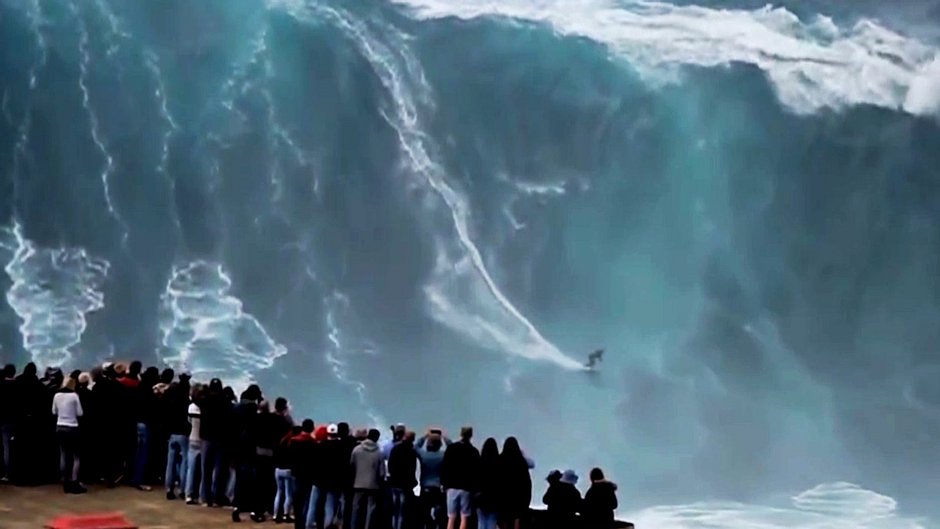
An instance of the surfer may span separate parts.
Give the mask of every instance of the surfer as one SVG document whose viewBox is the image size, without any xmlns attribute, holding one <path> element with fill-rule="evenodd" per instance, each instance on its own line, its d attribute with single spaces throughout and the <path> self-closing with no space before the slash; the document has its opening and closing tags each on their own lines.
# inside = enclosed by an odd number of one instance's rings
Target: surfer
<svg viewBox="0 0 940 529">
<path fill-rule="evenodd" d="M 598 362 L 603 360 L 604 349 L 598 349 L 588 355 L 588 360 L 585 366 L 586 369 L 593 370 Z"/>
</svg>

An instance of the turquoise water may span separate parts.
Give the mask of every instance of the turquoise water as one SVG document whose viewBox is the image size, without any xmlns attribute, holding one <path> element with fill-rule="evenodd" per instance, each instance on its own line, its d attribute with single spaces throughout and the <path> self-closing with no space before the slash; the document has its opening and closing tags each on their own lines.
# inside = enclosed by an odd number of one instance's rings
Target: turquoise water
<svg viewBox="0 0 940 529">
<path fill-rule="evenodd" d="M 142 358 L 241 383 L 254 378 L 318 421 L 474 425 L 482 435 L 519 434 L 543 475 L 552 467 L 605 467 L 620 484 L 624 514 L 649 527 L 929 527 L 938 487 L 934 450 L 940 434 L 937 345 L 940 241 L 940 78 L 934 4 L 914 1 L 890 13 L 877 3 L 790 2 L 774 8 L 751 2 L 476 1 L 336 2 L 294 1 L 2 1 L 0 5 L 0 153 L 3 283 L 7 303 L 0 308 L 0 354 L 5 361 L 82 365 L 108 358 Z M 583 373 L 579 364 L 597 346 L 608 350 L 597 373 Z"/>
</svg>

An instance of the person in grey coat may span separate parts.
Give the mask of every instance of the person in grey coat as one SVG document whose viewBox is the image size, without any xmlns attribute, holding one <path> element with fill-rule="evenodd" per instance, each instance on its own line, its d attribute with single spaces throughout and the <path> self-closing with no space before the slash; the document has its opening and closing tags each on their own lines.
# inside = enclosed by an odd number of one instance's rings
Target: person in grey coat
<svg viewBox="0 0 940 529">
<path fill-rule="evenodd" d="M 354 492 L 352 518 L 352 529 L 372 529 L 381 489 L 385 479 L 386 469 L 383 455 L 378 445 L 380 434 L 378 430 L 372 429 L 365 440 L 352 451 L 350 463 L 354 479 L 353 486 Z"/>
</svg>

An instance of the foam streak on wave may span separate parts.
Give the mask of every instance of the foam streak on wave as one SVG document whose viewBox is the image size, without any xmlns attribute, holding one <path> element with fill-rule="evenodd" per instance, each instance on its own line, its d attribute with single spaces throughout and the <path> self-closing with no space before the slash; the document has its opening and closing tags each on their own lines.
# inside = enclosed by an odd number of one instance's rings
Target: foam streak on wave
<svg viewBox="0 0 940 529">
<path fill-rule="evenodd" d="M 408 169 L 420 185 L 437 195 L 447 209 L 457 237 L 456 243 L 438 238 L 439 251 L 433 276 L 425 289 L 432 307 L 432 316 L 452 328 L 468 335 L 477 342 L 498 350 L 533 360 L 548 361 L 569 369 L 582 368 L 578 362 L 565 355 L 543 337 L 530 321 L 525 318 L 504 295 L 490 276 L 483 259 L 470 234 L 470 209 L 465 197 L 449 184 L 442 168 L 432 157 L 427 144 L 430 140 L 421 128 L 419 109 L 411 92 L 417 92 L 419 100 L 430 101 L 434 99 L 416 58 L 411 55 L 405 38 L 393 28 L 385 28 L 381 39 L 365 24 L 336 8 L 317 6 L 315 11 L 338 25 L 366 59 L 392 99 L 393 109 L 382 112 L 390 126 L 396 131 Z M 394 50 L 383 42 L 383 38 L 393 42 Z"/>
<path fill-rule="evenodd" d="M 156 355 L 171 366 L 189 371 L 200 380 L 216 377 L 232 382 L 234 387 L 243 387 L 252 381 L 255 373 L 259 370 L 271 367 L 275 359 L 286 354 L 286 348 L 272 339 L 258 320 L 243 310 L 242 302 L 230 294 L 232 282 L 220 264 L 203 261 L 195 261 L 174 268 L 161 299 L 160 326 L 163 341 Z"/>
<path fill-rule="evenodd" d="M 420 18 L 460 17 L 464 19 L 502 17 L 547 24 L 563 35 L 586 37 L 608 46 L 612 52 L 626 58 L 648 79 L 662 82 L 664 73 L 673 79 L 671 67 L 677 65 L 717 66 L 737 62 L 753 64 L 765 71 L 783 103 L 796 112 L 810 113 L 823 108 L 841 108 L 847 105 L 869 104 L 916 113 L 935 112 L 940 104 L 940 91 L 929 94 L 926 103 L 918 87 L 926 84 L 937 86 L 940 73 L 933 64 L 938 57 L 938 50 L 914 39 L 900 35 L 870 20 L 862 20 L 847 28 L 839 27 L 831 18 L 820 15 L 804 22 L 785 8 L 768 6 L 757 10 L 721 9 L 648 1 L 616 2 L 612 0 L 501 0 L 393 0 Z"/>
<path fill-rule="evenodd" d="M 122 242 L 126 243 L 129 232 L 127 224 L 116 210 L 112 199 L 110 187 L 110 180 L 115 168 L 114 158 L 109 151 L 101 133 L 98 117 L 91 104 L 91 97 L 88 82 L 89 69 L 92 58 L 89 48 L 89 37 L 87 26 L 74 2 L 69 4 L 79 30 L 79 38 L 78 47 L 80 55 L 79 66 L 79 87 L 82 94 L 82 104 L 89 120 L 91 138 L 104 160 L 104 166 L 100 175 L 105 200 L 108 212 L 121 227 L 122 233 Z"/>
<path fill-rule="evenodd" d="M 70 360 L 87 326 L 86 315 L 104 307 L 103 286 L 109 270 L 109 261 L 90 257 L 83 248 L 64 248 L 52 249 L 38 248 L 23 236 L 21 226 L 15 222 L 13 227 L 0 229 L 0 249 L 10 252 L 11 257 L 4 269 L 13 283 L 6 295 L 8 303 L 22 320 L 20 328 L 24 348 L 39 366 L 61 366 Z"/>
<path fill-rule="evenodd" d="M 353 378 L 349 372 L 346 357 L 357 352 L 346 342 L 341 322 L 350 309 L 348 298 L 340 292 L 336 291 L 326 298 L 325 303 L 326 320 L 330 345 L 325 354 L 325 358 L 335 378 L 355 391 L 361 406 L 365 409 L 368 416 L 375 427 L 379 428 L 389 423 L 369 404 L 368 391 L 364 383 Z"/>
<path fill-rule="evenodd" d="M 30 27 L 34 34 L 39 55 L 37 59 L 31 66 L 29 72 L 29 89 L 30 99 L 28 103 L 18 130 L 17 138 L 13 153 L 13 162 L 12 175 L 14 199 L 14 204 L 17 203 L 18 182 L 21 177 L 21 164 L 29 157 L 28 150 L 29 138 L 32 126 L 32 118 L 31 114 L 32 106 L 31 96 L 38 84 L 38 75 L 46 65 L 48 57 L 48 50 L 46 41 L 41 31 L 43 16 L 38 0 L 33 0 L 29 5 L 27 16 L 30 22 Z"/>
<path fill-rule="evenodd" d="M 162 117 L 166 127 L 162 136 L 160 159 L 155 171 L 163 177 L 169 188 L 171 195 L 175 193 L 175 180 L 169 173 L 170 146 L 172 138 L 179 128 L 168 108 L 168 99 L 163 79 L 163 75 L 159 65 L 159 57 L 151 50 L 144 50 L 143 57 L 145 66 L 151 74 L 155 86 L 154 93 Z M 173 207 L 173 220 L 178 230 L 182 230 L 178 214 L 175 209 L 175 200 L 171 200 Z"/>
</svg>

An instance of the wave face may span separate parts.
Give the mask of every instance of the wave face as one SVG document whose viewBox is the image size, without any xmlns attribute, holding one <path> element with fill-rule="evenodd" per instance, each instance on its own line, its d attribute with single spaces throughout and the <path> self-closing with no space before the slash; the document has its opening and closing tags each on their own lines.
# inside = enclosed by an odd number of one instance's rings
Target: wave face
<svg viewBox="0 0 940 529">
<path fill-rule="evenodd" d="M 625 513 L 649 527 L 928 527 L 936 512 L 940 410 L 938 336 L 940 325 L 940 5 L 924 0 L 887 10 L 882 2 L 750 1 L 481 0 L 247 1 L 0 0 L 0 281 L 7 303 L 0 308 L 0 354 L 5 361 L 84 365 L 105 359 L 136 357 L 243 384 L 257 380 L 318 420 L 460 424 L 469 420 L 487 435 L 519 434 L 541 468 L 604 466 L 620 483 Z M 582 358 L 598 346 L 608 350 L 598 373 L 581 373 Z"/>
</svg>

